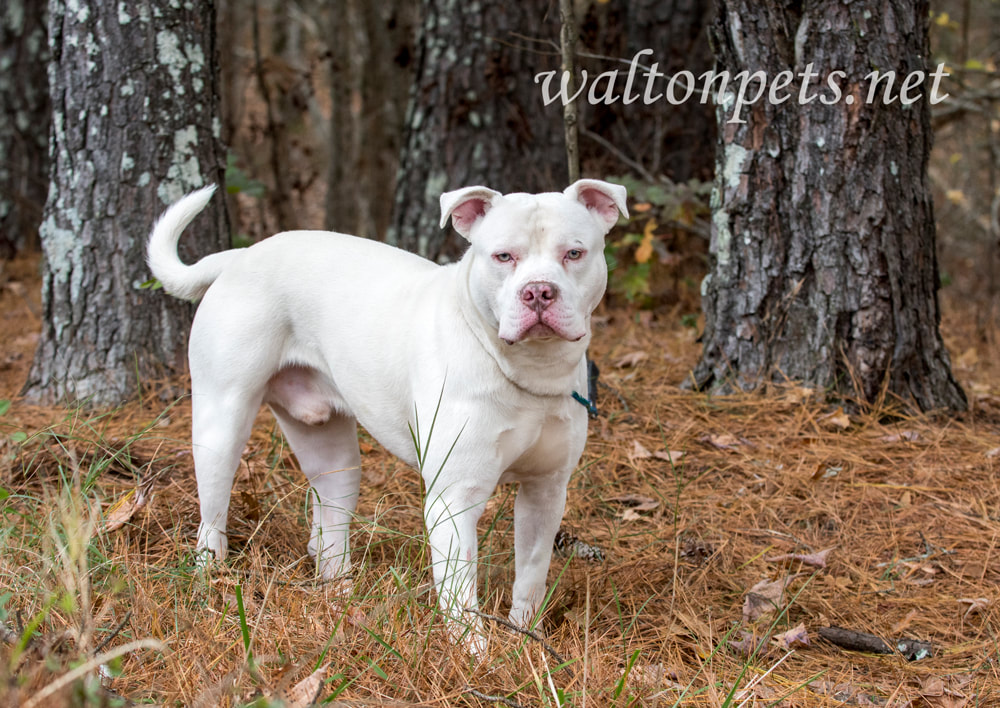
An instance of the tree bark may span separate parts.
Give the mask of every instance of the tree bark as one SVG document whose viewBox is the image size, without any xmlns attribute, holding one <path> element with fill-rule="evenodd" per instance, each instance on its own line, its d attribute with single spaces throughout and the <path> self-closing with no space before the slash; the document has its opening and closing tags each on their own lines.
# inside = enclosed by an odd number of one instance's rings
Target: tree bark
<svg viewBox="0 0 1000 708">
<path fill-rule="evenodd" d="M 84 398 L 94 405 L 117 404 L 154 378 L 182 368 L 192 306 L 141 286 L 150 277 L 145 266 L 145 239 L 160 211 L 189 190 L 223 179 L 224 154 L 219 138 L 220 123 L 214 16 L 212 0 L 73 3 L 51 0 L 49 8 L 49 84 L 53 102 L 53 173 L 40 234 L 44 256 L 43 293 L 44 325 L 25 393 L 29 399 L 44 402 Z M 217 197 L 181 243 L 181 256 L 189 262 L 228 245 L 228 225 L 223 199 Z"/>
<path fill-rule="evenodd" d="M 642 146 L 641 159 L 652 174 L 663 174 L 680 183 L 692 179 L 709 180 L 712 176 L 715 129 L 711 105 L 690 100 L 676 106 L 654 103 L 647 107 L 640 102 L 622 108 L 624 133 L 614 133 L 618 144 L 637 143 Z M 647 62 L 656 61 L 660 62 L 659 70 L 670 76 L 678 71 L 687 70 L 697 76 L 713 67 L 713 58 L 707 36 L 707 26 L 711 17 L 711 3 L 703 0 L 628 0 L 627 5 L 627 59 L 646 48 L 653 49 L 654 55 L 645 57 Z"/>
<path fill-rule="evenodd" d="M 531 38 L 555 38 L 559 36 L 557 5 L 546 0 L 507 3 L 496 0 L 468 3 L 451 0 L 424 0 L 416 53 L 416 66 L 396 190 L 394 220 L 387 241 L 435 260 L 454 259 L 465 249 L 464 240 L 440 229 L 438 198 L 442 191 L 478 184 L 502 191 L 545 191 L 565 188 L 567 182 L 561 110 L 554 104 L 546 110 L 534 77 L 538 72 L 559 69 L 558 55 L 541 53 Z"/>
<path fill-rule="evenodd" d="M 694 384 L 720 392 L 752 389 L 768 381 L 795 380 L 877 403 L 885 390 L 923 409 L 965 409 L 966 398 L 951 374 L 949 357 L 939 333 L 938 280 L 933 211 L 926 171 L 932 136 L 929 119 L 930 79 L 919 86 L 920 100 L 903 107 L 898 95 L 903 78 L 912 71 L 928 71 L 928 3 L 903 0 L 845 3 L 835 0 L 801 3 L 720 0 L 711 33 L 719 71 L 763 70 L 771 83 L 785 69 L 798 75 L 787 90 L 793 98 L 777 105 L 766 98 L 743 110 L 744 124 L 733 122 L 733 91 L 720 102 L 711 242 L 711 271 L 702 288 L 706 321 L 702 359 L 693 374 Z M 896 71 L 893 103 L 868 102 L 871 70 Z M 818 75 L 804 95 L 826 96 L 830 106 L 818 99 L 800 104 L 798 93 L 809 64 Z M 833 70 L 846 72 L 839 84 L 845 98 L 835 102 L 827 80 Z"/>
<path fill-rule="evenodd" d="M 0 13 L 0 258 L 9 258 L 19 251 L 38 248 L 37 228 L 41 220 L 48 186 L 48 136 L 51 114 L 46 79 L 47 48 L 45 18 L 47 0 L 6 0 L 6 9 Z"/>
</svg>

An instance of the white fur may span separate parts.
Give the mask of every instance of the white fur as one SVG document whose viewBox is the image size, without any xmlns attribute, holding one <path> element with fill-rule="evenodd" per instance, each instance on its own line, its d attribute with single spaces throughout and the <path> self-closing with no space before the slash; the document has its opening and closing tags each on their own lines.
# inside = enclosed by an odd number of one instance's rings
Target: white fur
<svg viewBox="0 0 1000 708">
<path fill-rule="evenodd" d="M 503 195 L 478 186 L 442 195 L 442 223 L 454 214 L 472 245 L 459 263 L 442 266 L 380 243 L 330 232 L 302 231 L 278 234 L 247 249 L 215 254 L 187 267 L 176 256 L 177 236 L 211 197 L 212 188 L 196 191 L 169 208 L 154 228 L 149 243 L 149 266 L 168 292 L 187 299 L 203 297 L 192 327 L 189 354 L 192 383 L 193 447 L 201 511 L 197 546 L 225 557 L 227 514 L 233 478 L 259 406 L 271 406 L 312 487 L 314 519 L 309 548 L 323 577 L 337 578 L 350 572 L 349 524 L 357 502 L 361 468 L 355 425 L 358 421 L 389 451 L 419 469 L 425 484 L 425 515 L 440 606 L 453 616 L 476 606 L 477 520 L 498 482 L 520 482 L 515 508 L 515 579 L 510 617 L 521 624 L 531 621 L 544 595 L 553 539 L 563 513 L 567 483 L 586 440 L 586 410 L 571 394 L 587 391 L 585 353 L 590 336 L 590 316 L 606 289 L 603 237 L 612 224 L 611 211 L 625 211 L 623 187 L 585 179 L 561 193 Z M 419 458 L 410 431 L 418 431 Z"/>
</svg>

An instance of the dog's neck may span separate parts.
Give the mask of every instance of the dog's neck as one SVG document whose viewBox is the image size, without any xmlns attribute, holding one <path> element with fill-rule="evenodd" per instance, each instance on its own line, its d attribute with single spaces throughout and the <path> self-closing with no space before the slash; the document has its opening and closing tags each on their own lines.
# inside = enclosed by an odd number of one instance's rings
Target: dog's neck
<svg viewBox="0 0 1000 708">
<path fill-rule="evenodd" d="M 517 389 L 536 396 L 549 397 L 571 396 L 573 391 L 578 387 L 581 368 L 590 338 L 590 333 L 575 342 L 555 338 L 543 340 L 530 340 L 509 344 L 500 339 L 495 328 L 476 306 L 470 288 L 471 259 L 476 256 L 468 251 L 457 265 L 455 286 L 465 291 L 465 295 L 457 298 L 463 318 L 488 356 L 493 360 L 504 377 Z"/>
</svg>

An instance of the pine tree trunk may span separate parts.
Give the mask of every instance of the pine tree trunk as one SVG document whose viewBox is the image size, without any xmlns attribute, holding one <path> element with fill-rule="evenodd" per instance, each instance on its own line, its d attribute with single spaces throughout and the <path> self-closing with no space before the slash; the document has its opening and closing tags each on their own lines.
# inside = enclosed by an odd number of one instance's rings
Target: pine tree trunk
<svg viewBox="0 0 1000 708">
<path fill-rule="evenodd" d="M 464 250 L 464 240 L 440 229 L 438 197 L 443 191 L 469 185 L 484 185 L 503 192 L 562 190 L 567 184 L 562 112 L 553 106 L 546 110 L 534 77 L 538 72 L 559 69 L 558 57 L 540 53 L 531 38 L 559 38 L 557 5 L 545 0 L 506 3 L 496 0 L 470 3 L 453 0 L 423 0 L 421 7 L 422 25 L 416 49 L 416 69 L 396 190 L 394 222 L 387 241 L 435 260 L 455 258 Z"/>
<path fill-rule="evenodd" d="M 44 326 L 25 392 L 31 400 L 87 399 L 94 405 L 117 404 L 154 378 L 182 368 L 192 307 L 160 292 L 140 287 L 150 276 L 145 266 L 145 240 L 157 216 L 169 204 L 193 188 L 223 180 L 214 18 L 212 0 L 191 0 L 182 4 L 152 1 L 69 4 L 53 0 L 49 6 L 50 93 L 53 97 L 53 172 L 40 235 L 45 259 L 43 278 Z M 187 261 L 228 246 L 228 224 L 221 194 L 182 240 L 181 256 Z"/>
<path fill-rule="evenodd" d="M 38 248 L 37 228 L 41 220 L 48 186 L 48 136 L 50 121 L 50 106 L 46 80 L 47 43 L 45 22 L 46 0 L 5 0 L 5 10 L 0 12 L 0 258 L 8 258 L 18 251 Z"/>
<path fill-rule="evenodd" d="M 765 99 L 742 111 L 746 124 L 732 123 L 733 106 L 719 108 L 710 274 L 702 288 L 706 324 L 702 359 L 693 375 L 695 385 L 723 392 L 789 379 L 877 402 L 884 389 L 923 409 L 965 409 L 966 397 L 951 375 L 949 357 L 939 333 L 938 282 L 933 211 L 926 173 L 932 135 L 929 120 L 930 79 L 922 85 L 922 98 L 912 105 L 867 103 L 871 70 L 896 70 L 895 96 L 905 74 L 928 70 L 928 2 L 889 0 L 878 4 L 835 0 L 790 4 L 776 1 L 720 0 L 712 32 L 719 71 L 763 70 L 772 82 L 786 68 L 800 75 L 810 62 L 818 73 L 806 95 L 834 96 L 826 81 L 831 71 L 844 70 L 843 99 L 828 106 L 820 100 L 799 104 L 800 76 L 788 87 L 792 99 L 776 105 Z"/>
</svg>

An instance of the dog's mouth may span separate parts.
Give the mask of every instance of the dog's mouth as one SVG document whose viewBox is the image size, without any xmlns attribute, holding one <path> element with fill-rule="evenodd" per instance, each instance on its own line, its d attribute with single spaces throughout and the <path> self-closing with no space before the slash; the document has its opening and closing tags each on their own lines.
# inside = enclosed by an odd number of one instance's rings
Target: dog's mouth
<svg viewBox="0 0 1000 708">
<path fill-rule="evenodd" d="M 545 322 L 540 315 L 537 320 L 532 324 L 522 323 L 520 330 L 513 338 L 504 337 L 500 337 L 506 344 L 511 345 L 529 340 L 534 341 L 542 341 L 555 339 L 574 342 L 581 339 L 586 335 L 573 336 L 568 334 L 561 328 Z"/>
</svg>

